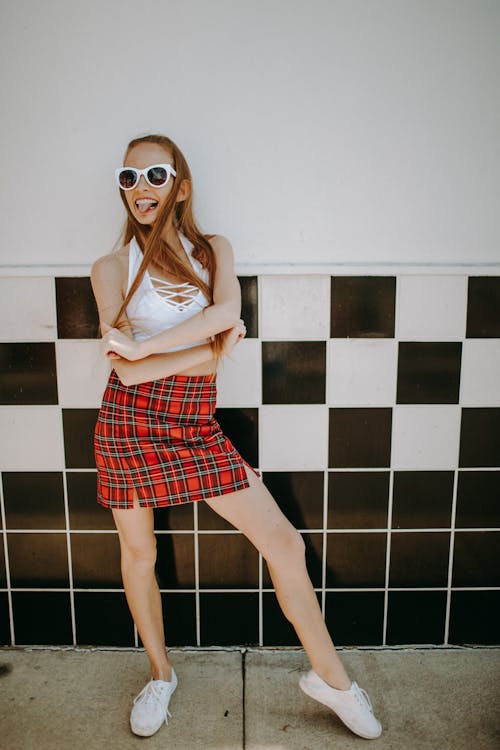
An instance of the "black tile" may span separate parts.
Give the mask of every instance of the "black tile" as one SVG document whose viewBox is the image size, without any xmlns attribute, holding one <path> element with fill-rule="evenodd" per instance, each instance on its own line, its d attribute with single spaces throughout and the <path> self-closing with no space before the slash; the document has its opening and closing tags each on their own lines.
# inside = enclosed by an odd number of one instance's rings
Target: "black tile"
<svg viewBox="0 0 500 750">
<path fill-rule="evenodd" d="M 205 502 L 197 502 L 198 516 L 198 528 L 201 530 L 234 530 L 234 526 L 219 515 Z"/>
<path fill-rule="evenodd" d="M 500 408 L 462 408 L 461 420 L 460 449 L 459 467 L 500 467 Z"/>
<path fill-rule="evenodd" d="M 447 593 L 443 591 L 390 591 L 388 597 L 388 616 L 386 641 L 388 645 L 397 645 L 412 644 L 416 645 L 431 644 L 443 644 L 445 639 L 445 626 Z"/>
<path fill-rule="evenodd" d="M 303 342 L 295 341 L 262 342 L 262 370 L 263 404 L 318 404 L 325 403 L 326 372 L 326 343 L 322 341 L 309 341 Z"/>
<path fill-rule="evenodd" d="M 56 295 L 58 339 L 86 339 L 99 337 L 99 325 L 98 312 L 89 277 L 61 277 L 55 279 L 56 285 Z"/>
<path fill-rule="evenodd" d="M 258 467 L 258 408 L 218 408 L 215 413 L 215 418 L 220 425 L 223 432 L 233 444 L 244 459 L 253 467 Z"/>
<path fill-rule="evenodd" d="M 66 533 L 37 533 L 7 533 L 8 550 L 11 584 L 13 588 L 56 588 L 69 586 L 69 578 Z"/>
<path fill-rule="evenodd" d="M 325 621 L 335 646 L 373 646 L 382 645 L 383 641 L 384 592 L 327 592 L 325 606 Z"/>
<path fill-rule="evenodd" d="M 458 403 L 459 395 L 462 344 L 458 342 L 400 342 L 398 352 L 397 399 L 397 404 L 445 404 Z"/>
<path fill-rule="evenodd" d="M 0 646 L 11 646 L 12 642 L 10 629 L 9 610 L 8 592 L 0 592 Z"/>
<path fill-rule="evenodd" d="M 88 529 L 105 530 L 115 528 L 112 511 L 96 502 L 97 493 L 96 486 L 96 472 L 92 471 L 82 472 L 72 472 L 66 472 L 70 528 L 74 530 Z"/>
<path fill-rule="evenodd" d="M 73 643 L 71 617 L 70 596 L 69 592 L 20 592 L 12 591 L 12 602 L 15 640 L 16 646 L 31 645 L 68 645 Z M 93 616 L 94 620 L 98 620 L 94 609 Z"/>
<path fill-rule="evenodd" d="M 294 628 L 290 621 L 284 616 L 274 592 L 264 592 L 262 605 L 263 607 L 263 645 L 269 647 L 284 647 L 282 646 L 295 647 L 301 645 Z M 317 594 L 318 602 L 321 595 Z"/>
<path fill-rule="evenodd" d="M 319 471 L 283 471 L 279 472 L 263 472 L 263 479 L 264 483 L 271 493 L 284 514 L 297 529 L 321 529 L 323 525 L 323 511 L 324 473 Z"/>
<path fill-rule="evenodd" d="M 500 620 L 500 590 L 494 591 L 452 591 L 451 596 L 449 636 L 449 643 L 463 645 L 500 645 L 500 629 L 498 624 Z"/>
<path fill-rule="evenodd" d="M 257 276 L 238 276 L 241 288 L 242 305 L 241 308 L 241 317 L 245 322 L 247 330 L 246 338 L 254 338 L 258 337 L 258 289 Z"/>
<path fill-rule="evenodd" d="M 394 476 L 392 522 L 392 528 L 449 528 L 451 523 L 451 514 L 454 480 L 454 473 L 450 471 L 395 471 Z"/>
<path fill-rule="evenodd" d="M 390 569 L 389 586 L 395 588 L 412 587 L 438 587 L 447 586 L 448 576 L 450 532 L 403 532 L 391 534 Z"/>
<path fill-rule="evenodd" d="M 177 589 L 194 588 L 195 584 L 194 553 L 194 534 L 168 534 L 156 533 L 157 547 L 156 573 L 159 586 L 163 589 Z"/>
<path fill-rule="evenodd" d="M 189 646 L 196 647 L 197 643 L 196 634 L 196 610 L 195 593 L 190 593 L 178 592 L 172 593 L 161 593 L 164 628 L 166 642 L 169 647 L 182 647 Z M 139 634 L 138 640 L 140 648 L 145 647 Z"/>
<path fill-rule="evenodd" d="M 390 338 L 394 337 L 395 299 L 396 281 L 395 277 L 380 277 L 346 276 L 344 277 L 332 277 L 331 286 L 331 337 L 383 337 Z"/>
<path fill-rule="evenodd" d="M 93 448 L 94 431 L 98 413 L 98 409 L 62 409 L 63 423 L 65 459 L 67 468 L 95 468 L 94 447 Z"/>
<path fill-rule="evenodd" d="M 28 343 L 0 343 L 0 403 L 4 405 L 58 404 L 55 346 L 54 342 L 30 342 Z"/>
<path fill-rule="evenodd" d="M 302 533 L 302 537 L 304 541 L 307 570 L 313 586 L 317 588 L 322 586 L 322 569 L 323 547 L 323 533 Z M 273 587 L 272 581 L 266 561 L 264 559 L 263 564 L 263 588 L 269 588 Z"/>
<path fill-rule="evenodd" d="M 354 533 L 328 533 L 327 538 L 327 556 L 326 587 L 331 588 L 356 588 L 383 587 L 385 582 L 385 566 L 387 534 L 382 532 Z"/>
<path fill-rule="evenodd" d="M 194 530 L 194 522 L 193 503 L 182 503 L 174 506 L 154 508 L 154 519 L 155 529 L 160 530 Z M 206 503 L 200 503 L 200 504 L 206 505 Z"/>
<path fill-rule="evenodd" d="M 257 588 L 259 583 L 258 566 L 258 551 L 243 534 L 200 534 L 198 539 L 199 551 L 199 577 L 200 587 L 207 588 Z"/>
<path fill-rule="evenodd" d="M 75 588 L 123 588 L 120 566 L 120 545 L 118 533 L 71 533 L 71 546 L 73 581 Z"/>
<path fill-rule="evenodd" d="M 4 472 L 2 476 L 6 519 L 6 527 L 12 529 L 65 529 L 65 519 L 63 477 L 61 472 Z"/>
<path fill-rule="evenodd" d="M 477 586 L 486 587 L 491 586 L 500 587 L 500 532 L 482 531 L 484 532 L 455 532 L 454 544 L 452 587 L 466 587 Z"/>
<path fill-rule="evenodd" d="M 477 471 L 460 471 L 458 475 L 458 484 L 456 518 L 455 527 L 469 528 L 474 527 L 500 527 L 500 472 L 496 471 L 483 472 Z"/>
<path fill-rule="evenodd" d="M 387 521 L 389 490 L 389 472 L 330 472 L 329 476 L 328 495 L 328 528 L 387 528 Z"/>
<path fill-rule="evenodd" d="M 329 413 L 329 466 L 333 468 L 373 468 L 390 467 L 392 413 L 392 408 L 330 408 Z"/>
<path fill-rule="evenodd" d="M 466 334 L 467 338 L 500 338 L 500 277 L 483 277 L 469 277 L 468 284 L 467 323 Z"/>
<path fill-rule="evenodd" d="M 200 616 L 201 646 L 257 645 L 259 641 L 259 602 L 257 593 L 200 593 Z"/>
<path fill-rule="evenodd" d="M 97 646 L 134 647 L 134 625 L 124 592 L 75 592 L 74 596 L 76 631 L 76 645 Z"/>
</svg>

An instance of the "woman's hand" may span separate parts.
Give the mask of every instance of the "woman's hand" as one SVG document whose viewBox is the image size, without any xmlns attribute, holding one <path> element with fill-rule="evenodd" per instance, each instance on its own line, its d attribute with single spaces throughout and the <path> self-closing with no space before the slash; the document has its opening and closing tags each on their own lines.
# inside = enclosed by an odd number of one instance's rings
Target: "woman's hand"
<svg viewBox="0 0 500 750">
<path fill-rule="evenodd" d="M 235 346 L 246 334 L 246 327 L 244 321 L 240 319 L 236 324 L 236 325 L 226 331 L 224 335 L 223 348 L 223 355 L 229 355 Z"/>
<path fill-rule="evenodd" d="M 140 360 L 143 356 L 140 346 L 140 342 L 137 342 L 127 336 L 117 329 L 110 327 L 107 323 L 102 323 L 103 336 L 101 342 L 101 351 L 103 355 L 111 359 L 122 358 L 126 359 L 130 361 Z"/>
</svg>

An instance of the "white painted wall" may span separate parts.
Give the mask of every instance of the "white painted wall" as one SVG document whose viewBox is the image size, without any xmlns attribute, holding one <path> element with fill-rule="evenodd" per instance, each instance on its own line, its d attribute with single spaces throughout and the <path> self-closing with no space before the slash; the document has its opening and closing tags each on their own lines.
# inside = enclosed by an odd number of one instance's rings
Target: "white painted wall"
<svg viewBox="0 0 500 750">
<path fill-rule="evenodd" d="M 500 3 L 496 0 L 107 0 L 15 0 L 1 0 L 1 206 L 0 240 L 1 264 L 85 264 L 113 249 L 124 215 L 112 174 L 130 138 L 152 131 L 164 132 L 179 143 L 194 173 L 197 215 L 204 231 L 224 234 L 231 239 L 240 263 L 387 262 L 500 262 L 499 160 L 500 112 L 498 77 L 500 69 Z"/>
</svg>

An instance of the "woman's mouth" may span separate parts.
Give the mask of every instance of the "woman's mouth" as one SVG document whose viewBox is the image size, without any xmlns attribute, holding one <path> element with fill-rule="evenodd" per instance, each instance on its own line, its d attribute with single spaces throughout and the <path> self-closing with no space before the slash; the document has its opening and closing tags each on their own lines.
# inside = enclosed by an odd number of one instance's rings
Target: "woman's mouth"
<svg viewBox="0 0 500 750">
<path fill-rule="evenodd" d="M 141 214 L 145 214 L 154 211 L 158 205 L 158 201 L 152 199 L 148 199 L 144 198 L 145 199 L 139 199 L 135 201 L 135 206 L 136 204 L 137 209 Z"/>
</svg>

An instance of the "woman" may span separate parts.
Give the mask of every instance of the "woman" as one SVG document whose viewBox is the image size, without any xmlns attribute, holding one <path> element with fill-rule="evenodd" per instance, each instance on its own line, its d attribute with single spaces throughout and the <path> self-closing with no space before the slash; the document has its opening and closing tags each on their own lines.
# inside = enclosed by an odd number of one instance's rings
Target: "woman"
<svg viewBox="0 0 500 750">
<path fill-rule="evenodd" d="M 246 333 L 240 318 L 240 288 L 233 266 L 233 253 L 229 241 L 222 236 L 201 234 L 192 215 L 192 176 L 183 154 L 172 140 L 158 134 L 132 140 L 125 151 L 124 166 L 115 171 L 127 216 L 123 248 L 95 261 L 90 274 L 103 334 L 102 351 L 113 362 L 95 430 L 95 452 L 98 475 L 98 502 L 111 509 L 120 539 L 122 576 L 128 604 L 150 661 L 151 678 L 134 700 L 130 720 L 134 734 L 152 736 L 169 717 L 169 702 L 178 680 L 166 652 L 160 594 L 155 574 L 156 548 L 152 508 L 202 500 L 255 544 L 267 562 L 280 607 L 295 629 L 313 668 L 299 680 L 305 693 L 331 708 L 352 731 L 365 738 L 375 738 L 382 732 L 366 692 L 349 678 L 329 636 L 305 565 L 304 542 L 252 469 L 244 461 L 214 419 L 216 366 Z"/>
</svg>

